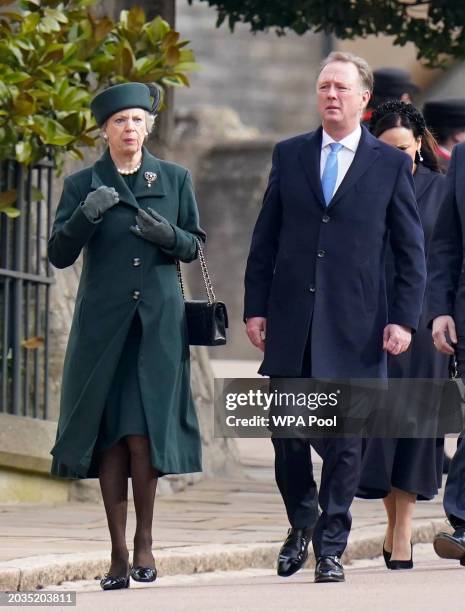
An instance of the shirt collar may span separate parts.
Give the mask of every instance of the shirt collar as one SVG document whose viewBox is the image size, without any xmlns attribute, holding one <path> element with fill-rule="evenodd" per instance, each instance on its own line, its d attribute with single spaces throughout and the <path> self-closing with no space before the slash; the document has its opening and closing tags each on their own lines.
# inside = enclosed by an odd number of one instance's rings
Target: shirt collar
<svg viewBox="0 0 465 612">
<path fill-rule="evenodd" d="M 355 153 L 357 149 L 361 136 L 362 130 L 359 124 L 356 129 L 345 137 L 339 141 L 335 141 L 323 128 L 322 137 L 322 149 L 327 146 L 334 142 L 339 142 L 339 144 Z"/>
</svg>

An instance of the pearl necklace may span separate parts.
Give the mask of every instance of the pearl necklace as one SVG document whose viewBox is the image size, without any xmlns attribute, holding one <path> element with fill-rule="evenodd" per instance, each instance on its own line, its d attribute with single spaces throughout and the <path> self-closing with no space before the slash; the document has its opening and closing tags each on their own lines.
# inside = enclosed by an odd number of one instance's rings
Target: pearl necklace
<svg viewBox="0 0 465 612">
<path fill-rule="evenodd" d="M 140 168 L 142 164 L 142 159 L 137 166 L 134 169 L 130 170 L 125 170 L 118 168 L 117 169 L 118 172 L 122 175 L 131 175 L 137 173 Z"/>
</svg>

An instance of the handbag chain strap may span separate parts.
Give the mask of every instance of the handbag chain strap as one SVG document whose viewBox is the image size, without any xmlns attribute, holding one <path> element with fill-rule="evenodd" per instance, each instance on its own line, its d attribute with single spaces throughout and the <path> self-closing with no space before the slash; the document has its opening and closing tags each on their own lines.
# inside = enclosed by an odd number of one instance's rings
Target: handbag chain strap
<svg viewBox="0 0 465 612">
<path fill-rule="evenodd" d="M 203 278 L 209 304 L 211 305 L 216 299 L 213 289 L 207 266 L 206 261 L 201 244 L 200 239 L 196 238 L 197 247 L 200 261 Z M 177 272 L 180 285 L 183 297 L 185 300 L 185 293 L 180 264 L 179 260 L 176 261 L 177 268 Z"/>
</svg>

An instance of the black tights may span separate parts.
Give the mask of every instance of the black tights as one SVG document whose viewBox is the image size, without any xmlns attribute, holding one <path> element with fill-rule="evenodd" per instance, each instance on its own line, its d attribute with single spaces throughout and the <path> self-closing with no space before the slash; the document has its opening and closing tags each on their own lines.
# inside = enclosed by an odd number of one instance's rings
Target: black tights
<svg viewBox="0 0 465 612">
<path fill-rule="evenodd" d="M 100 463 L 99 478 L 110 534 L 112 548 L 110 574 L 116 576 L 126 575 L 128 568 L 128 551 L 125 537 L 127 518 L 128 492 L 128 466 L 131 470 L 134 503 L 136 515 L 136 530 L 134 538 L 133 566 L 154 567 L 154 559 L 151 551 L 152 543 L 152 530 L 153 512 L 158 474 L 151 464 L 149 439 L 145 436 L 131 435 L 125 437 L 112 447 L 104 451 Z"/>
</svg>

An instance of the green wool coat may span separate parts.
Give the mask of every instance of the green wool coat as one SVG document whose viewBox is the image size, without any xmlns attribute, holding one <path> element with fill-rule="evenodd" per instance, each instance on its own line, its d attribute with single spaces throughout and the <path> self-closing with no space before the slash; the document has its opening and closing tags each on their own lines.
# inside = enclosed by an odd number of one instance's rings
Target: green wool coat
<svg viewBox="0 0 465 612">
<path fill-rule="evenodd" d="M 176 260 L 188 262 L 196 258 L 196 236 L 205 241 L 205 234 L 199 225 L 198 212 L 190 176 L 184 167 L 155 158 L 144 148 L 142 166 L 138 173 L 132 193 L 116 169 L 108 150 L 95 164 L 66 178 L 48 246 L 49 259 L 56 268 L 65 268 L 73 264 L 83 250 L 83 265 L 64 365 L 57 439 L 53 449 L 52 474 L 72 478 L 98 477 L 94 449 L 107 396 L 133 319 L 137 311 L 143 324 L 138 365 L 138 378 L 150 439 L 152 465 L 163 473 L 185 473 L 201 471 L 201 444 L 197 419 L 191 395 L 189 350 L 183 298 L 177 276 Z M 169 249 L 162 248 L 133 234 L 129 228 L 134 225 L 138 208 L 152 208 L 170 221 L 175 233 L 175 245 Z M 120 202 L 107 211 L 99 222 L 91 223 L 82 212 L 81 205 L 88 193 L 102 185 L 114 187 L 119 194 Z M 149 186 L 144 176 L 144 172 L 155 172 L 158 178 Z"/>
</svg>

